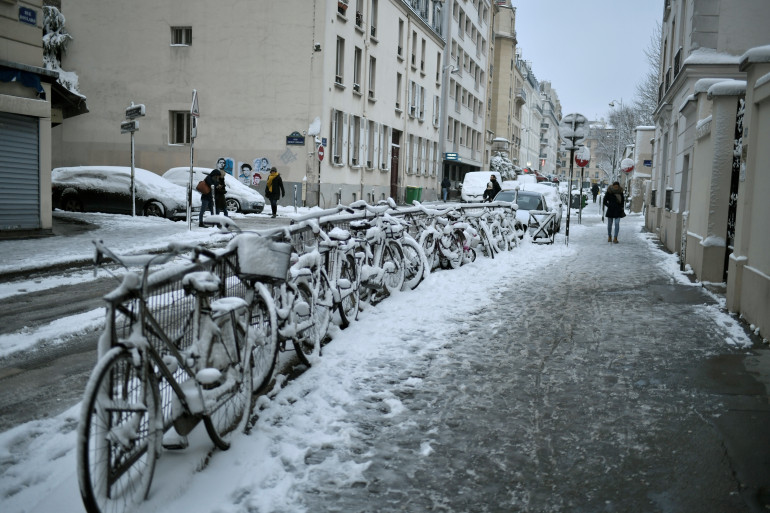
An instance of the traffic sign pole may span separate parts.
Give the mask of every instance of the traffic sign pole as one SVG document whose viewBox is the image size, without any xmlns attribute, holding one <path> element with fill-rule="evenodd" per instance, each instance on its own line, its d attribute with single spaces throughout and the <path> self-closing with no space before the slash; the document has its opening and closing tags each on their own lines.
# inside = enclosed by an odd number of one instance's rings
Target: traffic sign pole
<svg viewBox="0 0 770 513">
<path fill-rule="evenodd" d="M 575 151 L 580 143 L 584 142 L 585 136 L 585 126 L 587 119 L 583 115 L 576 113 L 563 116 L 559 126 L 560 136 L 568 145 L 570 152 L 570 168 L 568 198 L 568 212 L 565 236 L 565 244 L 569 244 L 569 233 L 572 196 L 572 187 L 574 163 Z M 581 195 L 579 199 L 579 206 L 582 205 L 582 172 L 581 174 Z"/>
<path fill-rule="evenodd" d="M 200 114 L 199 113 L 197 90 L 193 89 L 192 96 L 192 103 L 190 111 L 190 169 L 187 190 L 187 218 L 188 230 L 192 230 L 192 203 L 194 156 L 194 141 L 197 136 L 197 121 Z M 201 204 L 201 210 L 203 207 Z"/>
<path fill-rule="evenodd" d="M 121 133 L 126 133 L 130 132 L 131 136 L 130 151 L 131 168 L 130 183 L 132 206 L 132 217 L 136 216 L 135 207 L 135 138 L 134 134 L 138 129 L 138 122 L 135 118 L 145 116 L 146 109 L 144 104 L 135 105 L 132 101 L 131 104 L 125 111 L 126 121 L 121 122 Z"/>
</svg>

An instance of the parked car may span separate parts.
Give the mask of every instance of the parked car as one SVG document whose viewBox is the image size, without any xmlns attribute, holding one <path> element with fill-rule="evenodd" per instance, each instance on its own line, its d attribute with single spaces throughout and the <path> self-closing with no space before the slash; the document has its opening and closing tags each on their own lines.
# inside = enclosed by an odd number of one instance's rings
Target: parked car
<svg viewBox="0 0 770 513">
<path fill-rule="evenodd" d="M 486 171 L 479 171 L 467 172 L 464 176 L 461 189 L 461 200 L 464 202 L 479 203 L 483 201 L 483 195 L 487 185 L 490 181 L 490 176 L 495 175 L 497 179 L 498 183 L 502 183 L 501 174 L 496 171 L 484 170 Z"/>
<path fill-rule="evenodd" d="M 546 196 L 543 192 L 535 190 L 525 190 L 518 188 L 516 189 L 505 189 L 500 191 L 495 197 L 495 201 L 502 201 L 511 202 L 517 204 L 516 217 L 528 230 L 531 210 L 554 212 L 555 216 L 553 232 L 560 232 L 562 213 L 562 206 L 560 202 L 553 206 L 549 206 L 548 200 Z"/>
<path fill-rule="evenodd" d="M 228 212 L 260 213 L 264 210 L 265 202 L 264 198 L 260 193 L 244 184 L 232 175 L 225 173 L 226 199 L 226 204 Z M 164 178 L 178 185 L 182 186 L 186 189 L 189 179 L 190 167 L 175 167 L 166 171 L 163 175 Z M 206 177 L 212 170 L 211 168 L 197 167 L 193 167 L 193 186 Z"/>
<path fill-rule="evenodd" d="M 132 214 L 130 185 L 131 177 L 131 167 L 113 166 L 80 166 L 76 167 L 63 167 L 52 169 L 52 207 L 69 211 L 98 212 L 124 214 Z M 135 198 L 135 210 L 137 215 L 156 216 L 172 219 L 186 219 L 187 206 L 185 189 L 146 169 L 134 168 Z M 197 204 L 193 203 L 193 210 L 200 211 L 200 199 Z"/>
</svg>

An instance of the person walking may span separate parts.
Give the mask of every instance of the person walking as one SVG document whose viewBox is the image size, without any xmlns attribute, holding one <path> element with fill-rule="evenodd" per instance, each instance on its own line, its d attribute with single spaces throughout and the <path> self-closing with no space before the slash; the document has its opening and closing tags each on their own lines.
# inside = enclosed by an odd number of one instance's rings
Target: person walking
<svg viewBox="0 0 770 513">
<path fill-rule="evenodd" d="M 277 201 L 286 194 L 283 186 L 282 179 L 276 167 L 272 167 L 266 182 L 265 194 L 271 204 L 272 213 L 271 217 L 276 219 L 277 213 Z"/>
<path fill-rule="evenodd" d="M 217 216 L 221 213 L 226 217 L 229 217 L 226 202 L 225 172 L 219 170 L 215 170 L 211 173 L 217 173 L 218 178 L 214 190 L 214 200 Z"/>
<path fill-rule="evenodd" d="M 496 176 L 491 174 L 490 179 L 493 188 L 492 199 L 498 194 L 497 193 L 501 191 L 501 186 L 497 180 Z"/>
<path fill-rule="evenodd" d="M 217 184 L 218 184 L 220 171 L 218 169 L 214 169 L 207 175 L 203 181 L 209 186 L 209 191 L 206 193 L 201 192 L 201 208 L 199 214 L 199 227 L 206 227 L 203 223 L 204 214 L 207 209 L 214 216 L 214 191 Z M 224 166 L 224 159 L 220 159 L 217 165 L 223 168 Z"/>
<path fill-rule="evenodd" d="M 441 182 L 442 192 L 443 201 L 446 202 L 448 198 L 448 196 L 449 190 L 451 186 L 451 183 L 448 177 L 449 176 L 445 176 Z"/>
<path fill-rule="evenodd" d="M 603 201 L 603 207 L 606 207 L 606 215 L 608 222 L 607 230 L 608 232 L 608 242 L 618 243 L 618 236 L 620 219 L 626 216 L 624 209 L 625 199 L 623 189 L 616 180 L 608 189 L 605 194 Z M 612 228 L 614 222 L 614 239 Z"/>
<path fill-rule="evenodd" d="M 598 194 L 600 189 L 597 183 L 593 183 L 591 187 L 591 191 L 593 198 L 593 203 L 596 203 Z"/>
</svg>

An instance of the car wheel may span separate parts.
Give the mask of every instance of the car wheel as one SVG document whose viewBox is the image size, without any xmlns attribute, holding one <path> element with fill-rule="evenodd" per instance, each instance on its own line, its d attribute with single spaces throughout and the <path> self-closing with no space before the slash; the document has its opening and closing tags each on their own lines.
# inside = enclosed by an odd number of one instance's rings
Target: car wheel
<svg viewBox="0 0 770 513">
<path fill-rule="evenodd" d="M 240 206 L 237 200 L 230 198 L 226 200 L 226 208 L 228 212 L 237 212 L 240 210 Z"/>
<path fill-rule="evenodd" d="M 155 201 L 151 201 L 145 205 L 144 210 L 144 216 L 151 216 L 164 217 L 164 209 L 162 205 Z"/>
<path fill-rule="evenodd" d="M 61 201 L 61 208 L 66 211 L 80 212 L 83 211 L 83 207 L 81 201 L 74 195 L 71 194 L 64 197 Z"/>
</svg>

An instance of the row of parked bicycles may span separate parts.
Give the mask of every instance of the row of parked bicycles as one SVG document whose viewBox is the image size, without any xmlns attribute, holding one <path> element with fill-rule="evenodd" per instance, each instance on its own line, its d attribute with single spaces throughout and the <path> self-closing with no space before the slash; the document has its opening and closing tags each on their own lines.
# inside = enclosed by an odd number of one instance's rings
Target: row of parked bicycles
<svg viewBox="0 0 770 513">
<path fill-rule="evenodd" d="M 78 430 L 78 479 L 84 505 L 90 513 L 122 513 L 147 497 L 158 458 L 164 449 L 184 449 L 187 435 L 202 422 L 215 447 L 227 450 L 231 436 L 248 426 L 255 395 L 269 387 L 280 351 L 293 349 L 302 364 L 312 365 L 320 358 L 332 321 L 344 329 L 366 308 L 396 291 L 414 289 L 431 272 L 440 268 L 451 269 L 473 261 L 480 254 L 491 258 L 516 246 L 525 233 L 515 217 L 515 205 L 503 202 L 478 204 L 397 207 L 391 199 L 375 206 L 361 202 L 317 212 L 294 220 L 290 227 L 256 232 L 242 232 L 226 216 L 209 218 L 234 235 L 226 246 L 218 249 L 176 244 L 163 254 L 122 257 L 96 241 L 95 264 L 114 274 L 121 284 L 104 298 L 107 304 L 105 328 L 99 342 L 99 359 L 86 388 Z"/>
</svg>

